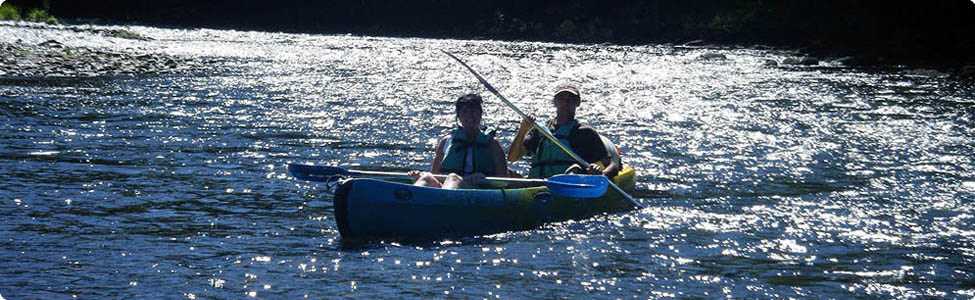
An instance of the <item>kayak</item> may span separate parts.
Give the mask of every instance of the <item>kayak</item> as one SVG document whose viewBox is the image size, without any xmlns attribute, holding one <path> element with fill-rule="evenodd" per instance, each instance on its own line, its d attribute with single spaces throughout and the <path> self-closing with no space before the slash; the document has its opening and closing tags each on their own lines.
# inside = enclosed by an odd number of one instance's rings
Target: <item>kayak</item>
<svg viewBox="0 0 975 300">
<path fill-rule="evenodd" d="M 375 179 L 354 178 L 341 181 L 336 190 L 333 205 L 337 224 L 342 238 L 382 238 L 416 240 L 477 236 L 511 231 L 532 229 L 546 223 L 589 218 L 597 214 L 626 211 L 632 209 L 633 205 L 610 188 L 599 198 L 573 198 L 554 193 L 544 186 L 504 189 L 445 189 L 426 187 Z M 635 189 L 636 171 L 628 165 L 613 180 L 624 191 L 631 193 Z"/>
</svg>

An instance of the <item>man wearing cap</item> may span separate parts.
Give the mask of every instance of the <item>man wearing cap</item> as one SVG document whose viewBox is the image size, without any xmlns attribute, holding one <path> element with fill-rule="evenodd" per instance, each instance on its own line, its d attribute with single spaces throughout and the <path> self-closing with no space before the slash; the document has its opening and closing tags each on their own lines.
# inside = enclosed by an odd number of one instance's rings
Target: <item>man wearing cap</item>
<svg viewBox="0 0 975 300">
<path fill-rule="evenodd" d="M 532 125 L 535 121 L 533 117 L 527 117 L 522 120 L 520 128 L 508 152 L 508 161 L 514 162 L 527 153 L 531 153 L 532 159 L 528 178 L 545 178 L 555 175 L 565 173 L 574 169 L 579 171 L 583 170 L 591 174 L 601 174 L 612 177 L 618 173 L 621 167 L 618 161 L 612 160 L 597 131 L 589 126 L 581 124 L 575 119 L 575 113 L 581 102 L 580 92 L 574 84 L 564 83 L 557 87 L 552 102 L 556 109 L 556 118 L 545 123 L 547 127 L 562 144 L 567 146 L 590 165 L 580 167 L 571 156 L 538 132 Z"/>
</svg>

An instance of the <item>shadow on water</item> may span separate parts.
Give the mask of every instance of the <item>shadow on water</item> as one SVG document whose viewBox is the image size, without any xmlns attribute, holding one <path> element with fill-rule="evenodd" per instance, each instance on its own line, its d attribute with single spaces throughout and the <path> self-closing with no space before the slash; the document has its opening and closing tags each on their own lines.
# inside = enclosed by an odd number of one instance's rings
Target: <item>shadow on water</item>
<svg viewBox="0 0 975 300">
<path fill-rule="evenodd" d="M 339 249 L 343 251 L 352 252 L 360 252 L 364 250 L 376 249 L 386 247 L 392 245 L 398 247 L 403 246 L 430 249 L 457 248 L 468 247 L 474 245 L 478 246 L 503 245 L 509 242 L 512 232 L 506 232 L 483 236 L 465 237 L 430 239 L 409 239 L 349 238 L 341 237 L 339 240 L 340 244 Z M 535 228 L 541 228 L 544 226 L 540 225 Z"/>
<path fill-rule="evenodd" d="M 0 76 L 0 86 L 44 87 L 63 87 L 86 88 L 97 88 L 107 86 L 115 82 L 134 79 L 143 76 L 109 76 L 87 77 L 8 77 Z"/>
</svg>

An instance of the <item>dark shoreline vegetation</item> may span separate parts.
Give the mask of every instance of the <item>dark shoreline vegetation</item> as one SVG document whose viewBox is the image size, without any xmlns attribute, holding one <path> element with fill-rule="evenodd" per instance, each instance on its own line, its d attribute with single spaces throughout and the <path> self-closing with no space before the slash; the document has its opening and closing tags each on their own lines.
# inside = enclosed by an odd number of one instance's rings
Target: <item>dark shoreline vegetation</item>
<svg viewBox="0 0 975 300">
<path fill-rule="evenodd" d="M 22 16 L 18 8 L 5 3 L 0 6 L 0 20 L 25 21 L 46 23 L 49 24 L 57 24 L 59 23 L 58 19 L 51 15 L 45 9 L 35 8 L 31 9 L 26 15 Z"/>
<path fill-rule="evenodd" d="M 677 44 L 690 43 L 727 46 L 766 47 L 795 50 L 821 58 L 839 59 L 849 66 L 880 66 L 903 65 L 938 69 L 971 78 L 975 72 L 975 6 L 971 0 L 907 1 L 826 1 L 710 0 L 671 1 L 657 0 L 613 1 L 456 1 L 434 0 L 397 1 L 277 1 L 273 3 L 252 0 L 220 1 L 159 0 L 153 1 L 110 0 L 106 1 L 10 0 L 9 4 L 26 9 L 43 8 L 60 17 L 85 22 L 143 24 L 157 26 L 201 27 L 310 33 L 355 34 L 386 36 L 547 41 L 575 43 L 608 43 L 626 45 L 662 43 Z"/>
</svg>

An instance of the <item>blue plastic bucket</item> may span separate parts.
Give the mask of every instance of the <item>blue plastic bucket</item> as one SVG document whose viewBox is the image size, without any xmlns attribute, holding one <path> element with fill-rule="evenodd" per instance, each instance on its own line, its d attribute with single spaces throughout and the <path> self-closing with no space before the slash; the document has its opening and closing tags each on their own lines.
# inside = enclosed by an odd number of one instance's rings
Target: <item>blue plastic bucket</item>
<svg viewBox="0 0 975 300">
<path fill-rule="evenodd" d="M 582 175 L 563 174 L 556 175 L 546 179 L 546 186 L 551 190 L 553 194 L 567 197 L 580 198 L 597 198 L 603 196 L 608 186 L 608 178 L 602 175 Z"/>
</svg>

